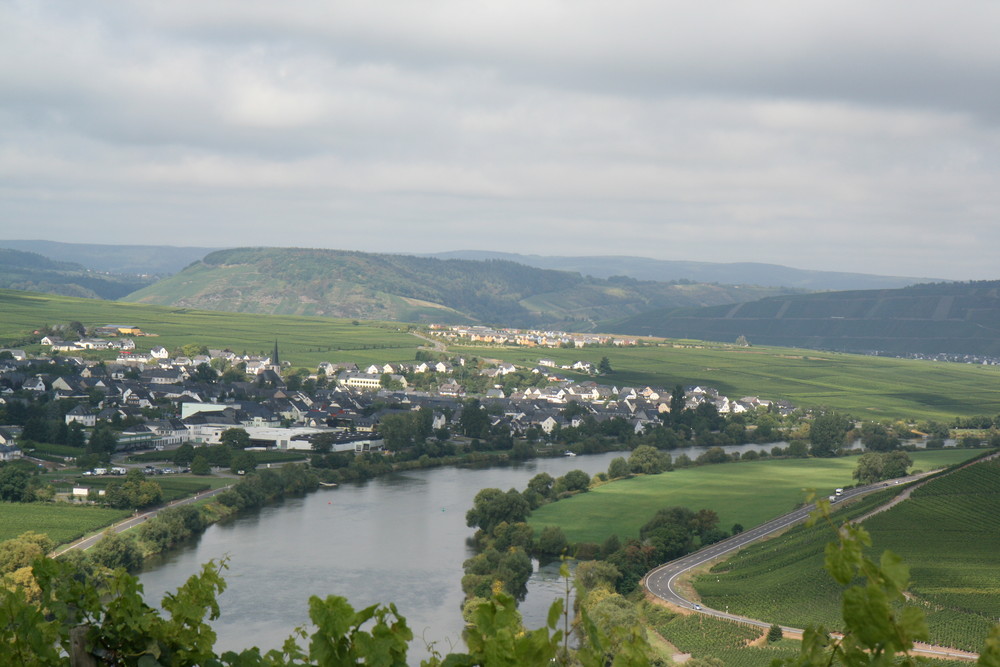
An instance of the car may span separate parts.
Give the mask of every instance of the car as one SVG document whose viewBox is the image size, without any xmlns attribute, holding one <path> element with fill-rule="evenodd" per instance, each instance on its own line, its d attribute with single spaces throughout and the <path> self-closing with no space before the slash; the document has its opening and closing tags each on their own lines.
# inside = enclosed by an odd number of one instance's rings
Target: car
<svg viewBox="0 0 1000 667">
<path fill-rule="evenodd" d="M 702 610 L 702 608 L 700 604 L 694 604 L 693 607 L 696 610 Z"/>
</svg>

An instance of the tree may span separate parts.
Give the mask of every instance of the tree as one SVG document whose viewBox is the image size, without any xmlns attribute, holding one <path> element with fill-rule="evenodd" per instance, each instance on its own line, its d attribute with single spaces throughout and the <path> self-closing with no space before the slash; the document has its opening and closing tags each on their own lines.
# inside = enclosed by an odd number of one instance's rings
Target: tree
<svg viewBox="0 0 1000 667">
<path fill-rule="evenodd" d="M 835 455 L 837 449 L 843 446 L 845 437 L 851 425 L 847 417 L 834 412 L 827 412 L 815 417 L 810 427 L 809 437 L 812 445 L 811 454 L 818 457 L 829 457 Z"/>
<path fill-rule="evenodd" d="M 627 477 L 631 475 L 631 470 L 627 460 L 623 457 L 616 457 L 609 463 L 608 474 L 609 479 L 617 479 Z"/>
<path fill-rule="evenodd" d="M 536 549 L 537 552 L 544 555 L 557 556 L 563 553 L 568 548 L 568 542 L 561 528 L 557 526 L 546 526 L 542 531 L 537 542 Z"/>
<path fill-rule="evenodd" d="M 685 393 L 684 388 L 678 384 L 672 391 L 669 405 L 670 409 L 670 418 L 673 423 L 679 423 L 686 406 Z"/>
<path fill-rule="evenodd" d="M 783 632 L 781 627 L 776 624 L 772 624 L 769 629 L 767 636 L 767 642 L 773 643 L 779 641 L 783 638 Z"/>
<path fill-rule="evenodd" d="M 242 428 L 228 428 L 220 436 L 220 442 L 228 448 L 242 450 L 250 446 L 250 437 L 247 431 Z"/>
<path fill-rule="evenodd" d="M 590 483 L 590 476 L 582 470 L 571 470 L 558 480 L 561 484 L 563 491 L 586 491 Z"/>
<path fill-rule="evenodd" d="M 598 372 L 602 375 L 610 375 L 613 371 L 611 364 L 607 356 L 603 356 L 598 365 Z"/>
<path fill-rule="evenodd" d="M 91 557 L 99 564 L 111 569 L 121 568 L 127 571 L 134 571 L 141 568 L 143 561 L 143 557 L 140 549 L 133 540 L 120 533 L 115 533 L 108 529 L 101 540 L 90 551 Z"/>
<path fill-rule="evenodd" d="M 875 422 L 864 422 L 861 427 L 861 440 L 866 449 L 876 452 L 885 452 L 892 451 L 899 448 L 900 444 L 900 440 L 898 436 L 885 426 Z"/>
<path fill-rule="evenodd" d="M 906 452 L 900 451 L 893 452 L 869 452 L 860 456 L 856 467 L 851 475 L 862 484 L 871 484 L 886 480 L 905 476 L 909 467 L 912 465 L 912 461 Z"/>
<path fill-rule="evenodd" d="M 184 443 L 175 450 L 173 458 L 175 465 L 184 467 L 190 465 L 195 457 L 195 447 L 189 443 Z"/>
<path fill-rule="evenodd" d="M 256 469 L 256 459 L 251 452 L 240 450 L 232 455 L 230 462 L 230 470 L 235 474 L 243 474 L 251 472 Z"/>
<path fill-rule="evenodd" d="M 658 474 L 670 469 L 672 463 L 670 455 L 662 452 L 649 445 L 640 445 L 634 449 L 629 457 L 628 462 L 630 468 L 633 473 L 652 474 Z"/>
<path fill-rule="evenodd" d="M 513 523 L 524 522 L 530 511 L 528 503 L 518 491 L 514 489 L 504 492 L 495 488 L 486 488 L 478 492 L 474 499 L 473 507 L 465 514 L 468 527 L 478 528 L 487 534 L 492 533 L 494 528 L 502 522 Z"/>
<path fill-rule="evenodd" d="M 484 437 L 484 432 L 488 430 L 489 424 L 489 416 L 478 400 L 474 398 L 465 402 L 462 409 L 459 419 L 459 426 L 462 434 L 468 437 Z"/>
<path fill-rule="evenodd" d="M 31 480 L 31 475 L 19 465 L 6 464 L 0 467 L 0 500 L 12 502 L 17 502 L 28 501 L 32 499 L 29 493 L 29 484 Z"/>
<path fill-rule="evenodd" d="M 192 474 L 199 475 L 211 475 L 211 466 L 205 456 L 200 454 L 196 454 L 193 459 L 190 466 Z"/>
<path fill-rule="evenodd" d="M 213 383 L 217 382 L 219 378 L 219 374 L 207 363 L 200 363 L 195 369 L 195 371 L 192 376 L 192 379 L 198 382 Z"/>
</svg>

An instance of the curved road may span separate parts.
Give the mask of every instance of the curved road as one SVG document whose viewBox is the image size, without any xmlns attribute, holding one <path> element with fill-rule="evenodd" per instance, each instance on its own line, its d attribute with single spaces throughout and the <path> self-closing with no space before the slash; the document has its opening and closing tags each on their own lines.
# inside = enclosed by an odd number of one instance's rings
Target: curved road
<svg viewBox="0 0 1000 667">
<path fill-rule="evenodd" d="M 163 510 L 192 503 L 201 499 L 211 497 L 231 488 L 231 484 L 220 488 L 201 492 L 196 495 L 173 501 L 164 506 L 158 507 L 133 516 L 116 524 L 110 526 L 99 533 L 83 538 L 61 548 L 50 555 L 54 558 L 74 549 L 85 550 L 93 546 L 104 537 L 104 532 L 110 528 L 116 533 L 120 533 L 139 525 L 143 523 L 148 519 L 155 516 Z"/>
<path fill-rule="evenodd" d="M 680 576 L 704 564 L 736 551 L 751 543 L 777 533 L 806 520 L 811 512 L 815 509 L 815 505 L 808 505 L 741 533 L 664 564 L 650 571 L 644 579 L 644 585 L 651 594 L 671 604 L 704 614 L 766 629 L 770 627 L 770 623 L 704 607 L 685 598 L 676 588 Z M 917 645 L 912 653 L 939 658 L 976 659 L 977 654 L 947 648 L 925 645 Z M 888 484 L 883 483 L 846 489 L 837 502 L 867 494 L 884 488 Z M 901 484 L 917 480 L 931 473 L 922 473 L 894 481 Z M 803 629 L 781 626 L 785 634 L 801 634 Z"/>
</svg>

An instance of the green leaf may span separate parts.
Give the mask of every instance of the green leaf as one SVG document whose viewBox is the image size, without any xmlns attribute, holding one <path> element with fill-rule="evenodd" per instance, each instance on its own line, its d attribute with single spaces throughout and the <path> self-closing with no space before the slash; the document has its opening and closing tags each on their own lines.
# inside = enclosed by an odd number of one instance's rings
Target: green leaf
<svg viewBox="0 0 1000 667">
<path fill-rule="evenodd" d="M 553 602 L 549 609 L 547 617 L 547 626 L 550 628 L 555 629 L 563 614 L 563 598 L 556 598 Z"/>
</svg>

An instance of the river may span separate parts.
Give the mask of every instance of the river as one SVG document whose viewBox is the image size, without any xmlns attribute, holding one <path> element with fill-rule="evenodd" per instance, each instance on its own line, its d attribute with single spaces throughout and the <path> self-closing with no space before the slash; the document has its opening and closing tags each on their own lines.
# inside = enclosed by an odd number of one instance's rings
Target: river
<svg viewBox="0 0 1000 667">
<path fill-rule="evenodd" d="M 174 590 L 209 560 L 228 557 L 227 589 L 220 597 L 221 617 L 212 623 L 218 635 L 217 650 L 237 650 L 256 645 L 263 650 L 278 648 L 296 626 L 308 624 L 307 603 L 309 596 L 342 595 L 357 609 L 377 603 L 395 602 L 417 638 L 411 648 L 411 661 L 427 656 L 420 638 L 445 653 L 461 649 L 462 563 L 475 553 L 466 543 L 474 531 L 465 525 L 465 515 L 478 491 L 488 487 L 524 489 L 531 477 L 544 471 L 556 477 L 576 468 L 592 474 L 607 470 L 610 460 L 628 453 L 611 452 L 596 455 L 539 459 L 515 465 L 486 468 L 434 468 L 384 476 L 365 483 L 343 485 L 284 501 L 212 526 L 200 538 L 149 561 L 140 578 L 149 602 L 159 601 L 165 592 Z M 522 610 L 528 627 L 542 626 L 549 605 L 562 589 L 555 564 L 532 576 Z M 669 452 L 675 457 L 684 452 L 694 459 L 703 449 L 692 448 Z M 769 448 L 776 444 L 726 447 L 728 451 Z"/>
</svg>

